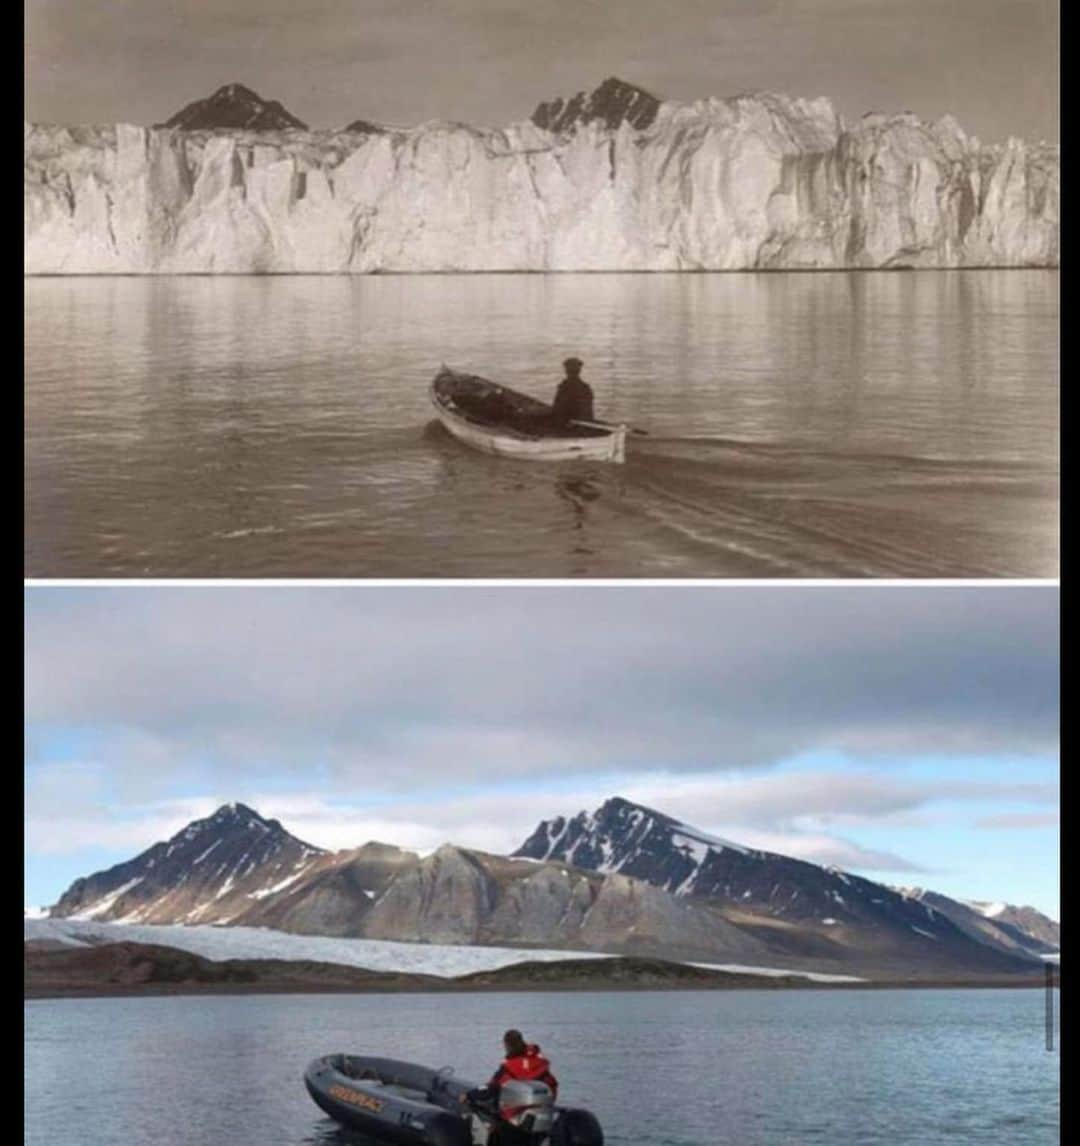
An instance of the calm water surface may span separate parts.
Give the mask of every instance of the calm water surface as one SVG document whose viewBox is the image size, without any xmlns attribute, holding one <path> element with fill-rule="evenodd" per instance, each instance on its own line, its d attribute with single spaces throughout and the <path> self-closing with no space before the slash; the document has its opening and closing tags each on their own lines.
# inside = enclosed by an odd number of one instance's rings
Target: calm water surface
<svg viewBox="0 0 1080 1146">
<path fill-rule="evenodd" d="M 34 576 L 943 576 L 1057 576 L 1058 277 L 1054 271 L 726 275 L 524 275 L 323 277 L 62 278 L 26 280 L 27 571 Z M 550 398 L 569 351 L 584 358 L 600 416 L 644 426 L 626 465 L 514 463 L 473 453 L 432 423 L 426 386 L 442 361 Z"/>
<path fill-rule="evenodd" d="M 309 1059 L 336 1050 L 381 1053 L 434 1065 L 453 1064 L 463 1077 L 485 1078 L 496 1065 L 501 1032 L 519 1025 L 551 1055 L 565 1102 L 595 1110 L 610 1146 L 741 1146 L 814 1143 L 903 1146 L 972 1143 L 1042 1145 L 1058 1142 L 1058 1055 L 1045 1050 L 1041 991 L 766 992 L 556 995 L 259 997 L 61 1000 L 26 1004 L 25 1109 L 27 1146 L 366 1146 L 368 1139 L 339 1129 L 309 1100 L 300 1077 Z"/>
</svg>

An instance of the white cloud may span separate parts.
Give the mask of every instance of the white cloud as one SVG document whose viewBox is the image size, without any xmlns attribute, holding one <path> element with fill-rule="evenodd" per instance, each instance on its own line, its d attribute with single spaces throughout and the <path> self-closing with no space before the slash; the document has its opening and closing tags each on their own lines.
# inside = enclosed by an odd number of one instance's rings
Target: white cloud
<svg viewBox="0 0 1080 1146">
<path fill-rule="evenodd" d="M 100 803 L 38 803 L 36 789 L 28 795 L 27 841 L 32 851 L 51 854 L 72 853 L 91 846 L 140 851 L 229 800 L 241 799 L 307 842 L 332 850 L 354 848 L 373 840 L 425 853 L 447 842 L 503 854 L 518 847 L 541 820 L 594 809 L 615 792 L 700 828 L 747 845 L 820 863 L 871 870 L 918 871 L 921 866 L 893 852 L 864 848 L 835 830 L 842 826 L 894 824 L 897 817 L 929 812 L 944 803 L 1029 800 L 1044 803 L 1055 801 L 1055 786 L 945 781 L 898 782 L 891 777 L 839 772 L 784 772 L 768 775 L 690 777 L 662 774 L 598 779 L 576 788 L 527 790 L 499 784 L 439 798 L 398 798 L 367 803 L 315 791 L 284 794 L 252 788 L 209 796 L 115 809 Z M 54 792 L 62 777 L 54 776 L 43 788 Z"/>
<path fill-rule="evenodd" d="M 1056 593 L 1050 590 L 754 589 L 622 589 L 277 589 L 31 590 L 28 600 L 27 712 L 38 753 L 49 731 L 95 730 L 102 758 L 144 798 L 166 794 L 177 778 L 203 767 L 236 784 L 251 784 L 271 772 L 302 779 L 318 766 L 334 786 L 404 793 L 424 784 L 600 772 L 623 773 L 666 767 L 681 773 L 768 768 L 797 754 L 828 749 L 878 761 L 929 754 L 1011 755 L 1053 753 L 1057 737 Z"/>
<path fill-rule="evenodd" d="M 69 857 L 91 847 L 132 855 L 228 800 L 242 799 L 315 845 L 337 849 L 374 839 L 425 852 L 447 841 L 501 853 L 517 847 L 542 818 L 590 809 L 616 793 L 751 846 L 851 868 L 912 870 L 908 856 L 864 848 L 846 836 L 860 827 L 923 823 L 955 805 L 998 803 L 1006 815 L 1040 815 L 1058 799 L 1056 785 L 1025 783 L 1020 753 L 1052 760 L 1057 744 L 1057 593 L 1051 590 L 847 589 L 379 588 L 343 589 L 32 589 L 28 592 L 26 833 L 29 853 Z M 910 761 L 952 755 L 1011 761 L 1008 783 L 911 779 Z M 794 767 L 815 753 L 837 762 L 828 768 Z"/>
</svg>

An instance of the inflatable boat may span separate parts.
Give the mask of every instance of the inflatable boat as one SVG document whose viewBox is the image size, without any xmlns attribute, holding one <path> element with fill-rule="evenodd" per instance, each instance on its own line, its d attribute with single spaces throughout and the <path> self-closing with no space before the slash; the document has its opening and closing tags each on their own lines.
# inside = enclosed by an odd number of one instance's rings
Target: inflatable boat
<svg viewBox="0 0 1080 1146">
<path fill-rule="evenodd" d="M 507 1142 L 522 1146 L 603 1146 L 603 1134 L 597 1119 L 587 1110 L 554 1106 L 550 1090 L 541 1082 L 511 1082 L 500 1089 L 497 1105 L 488 1105 L 469 1097 L 478 1085 L 455 1077 L 451 1068 L 432 1069 L 418 1064 L 378 1057 L 331 1054 L 315 1060 L 307 1068 L 303 1080 L 313 1100 L 331 1118 L 383 1142 L 411 1146 L 475 1146 L 486 1142 L 489 1129 L 498 1122 L 503 1125 Z"/>
<path fill-rule="evenodd" d="M 625 461 L 627 426 L 596 423 L 573 423 L 563 428 L 551 425 L 551 407 L 525 394 L 477 376 L 460 373 L 443 366 L 431 384 L 431 400 L 440 422 L 457 439 L 482 452 L 528 460 L 559 461 L 582 459 L 620 463 Z"/>
</svg>

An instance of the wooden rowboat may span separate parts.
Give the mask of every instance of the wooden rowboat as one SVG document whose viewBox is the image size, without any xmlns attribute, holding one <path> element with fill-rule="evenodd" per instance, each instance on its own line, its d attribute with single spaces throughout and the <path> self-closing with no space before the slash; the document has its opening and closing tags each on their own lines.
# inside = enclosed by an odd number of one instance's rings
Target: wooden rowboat
<svg viewBox="0 0 1080 1146">
<path fill-rule="evenodd" d="M 626 425 L 608 426 L 597 423 L 574 423 L 569 427 L 556 427 L 551 422 L 551 407 L 529 396 L 477 376 L 457 372 L 443 366 L 431 384 L 431 400 L 439 420 L 455 438 L 474 448 L 487 453 L 524 459 L 555 461 L 582 459 L 624 463 L 627 429 Z"/>
</svg>

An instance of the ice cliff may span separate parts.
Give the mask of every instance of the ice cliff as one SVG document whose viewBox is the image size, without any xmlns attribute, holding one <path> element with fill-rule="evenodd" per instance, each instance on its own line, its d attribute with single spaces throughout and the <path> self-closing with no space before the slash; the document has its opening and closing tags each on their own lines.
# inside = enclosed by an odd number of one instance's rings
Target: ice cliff
<svg viewBox="0 0 1080 1146">
<path fill-rule="evenodd" d="M 948 116 L 929 124 L 910 114 L 871 115 L 846 123 L 828 101 L 759 94 L 686 103 L 625 100 L 628 118 L 573 113 L 574 103 L 546 105 L 541 120 L 495 130 L 438 122 L 400 129 L 359 122 L 342 131 L 84 127 L 25 125 L 25 269 L 27 273 L 201 273 L 540 270 L 727 270 L 765 268 L 1057 266 L 1059 243 L 1059 148 L 1010 139 L 1005 145 L 982 145 Z"/>
</svg>

